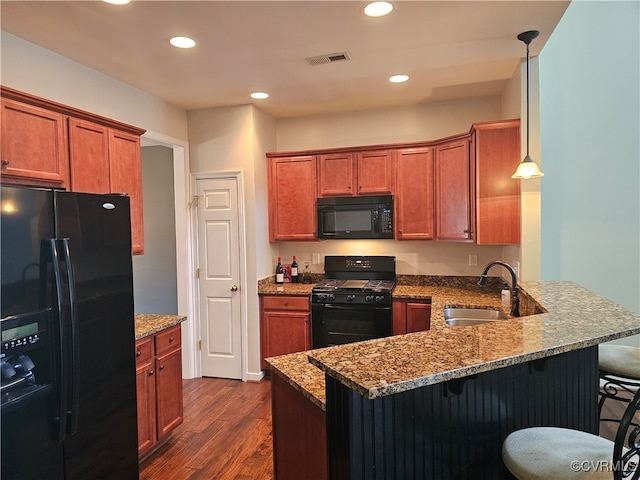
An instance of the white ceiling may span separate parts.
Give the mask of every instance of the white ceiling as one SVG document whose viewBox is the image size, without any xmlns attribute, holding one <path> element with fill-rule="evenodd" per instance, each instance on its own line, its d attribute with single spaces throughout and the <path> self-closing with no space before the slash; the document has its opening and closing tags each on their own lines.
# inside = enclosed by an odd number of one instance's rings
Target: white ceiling
<svg viewBox="0 0 640 480">
<path fill-rule="evenodd" d="M 121 7 L 97 1 L 1 1 L 1 29 L 139 88 L 187 110 L 253 103 L 276 118 L 384 107 L 468 97 L 500 94 L 525 53 L 525 45 L 515 37 L 524 30 L 540 30 L 540 36 L 531 45 L 531 56 L 538 54 L 567 8 L 569 1 L 396 1 L 396 10 L 384 18 L 367 18 L 361 12 L 365 1 L 136 1 Z M 347 51 L 352 60 L 310 66 L 306 57 Z M 193 50 L 180 50 L 168 45 L 168 38 L 175 35 L 193 36 L 199 43 Z M 387 77 L 402 72 L 411 76 L 406 84 L 390 84 Z M 271 96 L 265 101 L 252 100 L 248 95 L 254 91 L 268 91 Z"/>
</svg>

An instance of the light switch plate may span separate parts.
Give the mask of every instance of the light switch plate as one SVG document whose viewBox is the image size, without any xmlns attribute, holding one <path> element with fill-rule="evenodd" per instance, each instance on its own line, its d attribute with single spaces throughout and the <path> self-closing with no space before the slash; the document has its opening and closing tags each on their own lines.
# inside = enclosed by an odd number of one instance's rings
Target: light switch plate
<svg viewBox="0 0 640 480">
<path fill-rule="evenodd" d="M 320 254 L 318 253 L 312 253 L 312 264 L 320 264 Z"/>
<path fill-rule="evenodd" d="M 478 265 L 477 260 L 477 255 L 473 254 L 470 254 L 469 257 L 469 266 L 476 266 Z"/>
</svg>

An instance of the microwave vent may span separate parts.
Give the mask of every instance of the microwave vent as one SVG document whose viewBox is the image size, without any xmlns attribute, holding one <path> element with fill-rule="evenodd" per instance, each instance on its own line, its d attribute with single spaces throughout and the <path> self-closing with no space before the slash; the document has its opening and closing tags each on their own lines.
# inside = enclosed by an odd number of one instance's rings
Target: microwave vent
<svg viewBox="0 0 640 480">
<path fill-rule="evenodd" d="M 343 61 L 347 61 L 351 59 L 351 58 L 348 52 L 341 52 L 337 53 L 333 53 L 311 57 L 306 58 L 307 62 L 312 66 Z"/>
</svg>

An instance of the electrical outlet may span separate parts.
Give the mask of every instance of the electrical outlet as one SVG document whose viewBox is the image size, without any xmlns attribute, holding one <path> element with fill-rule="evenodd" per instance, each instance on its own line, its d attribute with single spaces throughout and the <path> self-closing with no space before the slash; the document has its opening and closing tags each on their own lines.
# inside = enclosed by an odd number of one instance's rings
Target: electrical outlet
<svg viewBox="0 0 640 480">
<path fill-rule="evenodd" d="M 469 266 L 476 266 L 478 265 L 477 260 L 477 255 L 475 254 L 470 254 L 469 257 Z"/>
<path fill-rule="evenodd" d="M 320 264 L 320 254 L 318 253 L 312 253 L 312 264 Z"/>
</svg>

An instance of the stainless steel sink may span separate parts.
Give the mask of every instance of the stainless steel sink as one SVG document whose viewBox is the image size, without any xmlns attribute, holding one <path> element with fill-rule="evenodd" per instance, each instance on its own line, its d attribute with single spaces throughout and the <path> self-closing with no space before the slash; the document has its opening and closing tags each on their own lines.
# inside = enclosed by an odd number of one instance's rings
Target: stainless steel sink
<svg viewBox="0 0 640 480">
<path fill-rule="evenodd" d="M 472 326 L 490 322 L 498 321 L 508 319 L 508 317 L 503 311 L 495 309 L 471 308 L 461 308 L 454 307 L 450 308 L 445 308 L 444 311 L 445 322 L 451 326 Z"/>
</svg>

